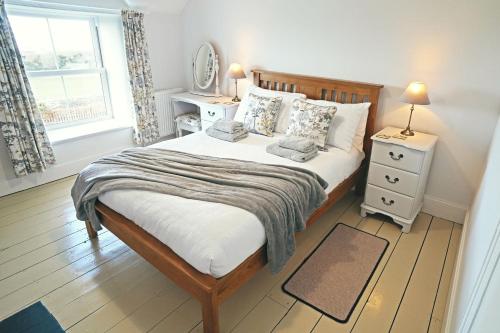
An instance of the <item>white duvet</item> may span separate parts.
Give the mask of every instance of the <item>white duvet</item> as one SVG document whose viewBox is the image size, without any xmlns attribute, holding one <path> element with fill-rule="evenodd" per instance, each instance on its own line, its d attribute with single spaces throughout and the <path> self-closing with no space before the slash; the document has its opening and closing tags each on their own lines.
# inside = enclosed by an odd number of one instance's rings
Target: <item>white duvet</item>
<svg viewBox="0 0 500 333">
<path fill-rule="evenodd" d="M 226 275 L 262 246 L 266 240 L 263 226 L 255 215 L 242 209 L 222 204 L 194 200 L 158 193 L 134 190 L 118 190 L 99 195 L 99 201 L 131 220 L 170 248 L 187 262 L 199 271 L 217 277 Z M 356 170 L 365 156 L 354 147 L 349 154 L 341 149 L 329 147 L 329 152 L 322 152 L 309 162 L 299 163 L 266 153 L 265 146 L 278 141 L 281 136 L 269 137 L 251 134 L 247 138 L 236 143 L 225 142 L 208 136 L 203 131 L 163 142 L 150 146 L 203 155 L 301 167 L 314 171 L 329 183 L 326 191 L 329 192 Z"/>
</svg>

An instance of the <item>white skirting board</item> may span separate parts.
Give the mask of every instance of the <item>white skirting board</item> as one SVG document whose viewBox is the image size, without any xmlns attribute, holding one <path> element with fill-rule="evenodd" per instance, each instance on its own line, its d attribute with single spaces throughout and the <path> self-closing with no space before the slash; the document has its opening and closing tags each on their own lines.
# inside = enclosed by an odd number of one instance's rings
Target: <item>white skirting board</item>
<svg viewBox="0 0 500 333">
<path fill-rule="evenodd" d="M 455 266 L 452 274 L 445 312 L 445 316 L 443 320 L 442 327 L 442 332 L 450 333 L 453 314 L 452 312 L 455 307 L 457 295 L 457 291 L 460 273 L 462 269 L 462 262 L 464 245 L 468 231 L 469 210 L 467 212 L 464 221 L 464 225 L 462 230 L 460 242 L 457 255 L 455 259 Z"/>
<path fill-rule="evenodd" d="M 461 224 L 464 224 L 465 218 L 467 211 L 468 207 L 467 207 L 454 203 L 429 195 L 424 195 L 424 201 L 422 211 L 436 217 L 442 218 L 447 220 Z"/>
<path fill-rule="evenodd" d="M 123 146 L 103 153 L 87 156 L 81 159 L 55 165 L 48 168 L 45 172 L 32 174 L 24 177 L 5 181 L 0 181 L 0 197 L 6 195 L 24 190 L 47 183 L 61 179 L 78 173 L 89 164 L 101 157 L 116 153 L 126 148 L 130 148 L 127 146 Z"/>
</svg>

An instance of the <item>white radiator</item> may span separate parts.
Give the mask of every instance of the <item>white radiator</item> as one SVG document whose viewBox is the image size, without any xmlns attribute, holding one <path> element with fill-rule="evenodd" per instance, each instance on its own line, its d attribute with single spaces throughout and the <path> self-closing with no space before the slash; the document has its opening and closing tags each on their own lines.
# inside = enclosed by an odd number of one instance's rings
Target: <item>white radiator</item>
<svg viewBox="0 0 500 333">
<path fill-rule="evenodd" d="M 161 90 L 155 92 L 155 99 L 157 115 L 159 127 L 160 137 L 164 137 L 174 135 L 176 130 L 174 119 L 174 113 L 173 104 L 170 97 L 172 94 L 179 93 L 185 90 L 181 88 L 172 88 L 174 89 Z"/>
</svg>

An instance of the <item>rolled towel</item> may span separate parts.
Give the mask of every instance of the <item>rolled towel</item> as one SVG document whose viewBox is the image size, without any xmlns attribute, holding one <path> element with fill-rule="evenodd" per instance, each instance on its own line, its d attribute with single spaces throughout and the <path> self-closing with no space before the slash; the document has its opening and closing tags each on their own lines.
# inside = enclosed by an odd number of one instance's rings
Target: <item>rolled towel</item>
<svg viewBox="0 0 500 333">
<path fill-rule="evenodd" d="M 310 152 L 304 153 L 294 150 L 281 147 L 277 142 L 266 147 L 266 152 L 275 155 L 292 160 L 298 162 L 305 162 L 313 158 L 317 155 L 318 151 L 316 147 Z"/>
<path fill-rule="evenodd" d="M 308 153 L 314 151 L 315 149 L 317 150 L 316 146 L 313 140 L 311 139 L 300 137 L 294 136 L 290 136 L 284 138 L 279 141 L 279 146 L 283 148 L 294 150 L 304 153 Z"/>
<path fill-rule="evenodd" d="M 228 133 L 233 133 L 238 132 L 244 129 L 243 123 L 237 121 L 233 121 L 220 119 L 221 120 L 217 120 L 213 125 L 213 128 L 220 131 Z"/>
<path fill-rule="evenodd" d="M 208 128 L 207 128 L 206 132 L 209 136 L 222 140 L 231 142 L 235 142 L 247 137 L 248 136 L 248 132 L 246 129 L 242 129 L 233 133 L 229 133 L 218 130 L 212 126 Z"/>
</svg>

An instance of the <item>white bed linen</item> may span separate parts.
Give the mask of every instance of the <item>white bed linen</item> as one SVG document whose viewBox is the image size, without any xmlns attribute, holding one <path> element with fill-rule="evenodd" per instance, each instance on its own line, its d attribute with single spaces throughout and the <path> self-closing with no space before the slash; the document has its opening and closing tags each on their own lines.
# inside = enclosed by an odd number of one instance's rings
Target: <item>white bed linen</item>
<svg viewBox="0 0 500 333">
<path fill-rule="evenodd" d="M 215 277 L 220 277 L 230 272 L 258 249 L 266 243 L 264 228 L 255 215 L 243 209 L 223 204 L 194 200 L 153 192 L 134 190 L 117 190 L 100 195 L 98 200 L 129 219 L 165 244 L 197 270 Z M 281 135 L 272 137 L 250 134 L 248 138 L 236 143 L 225 142 L 208 136 L 202 131 L 187 136 L 162 142 L 151 146 L 196 154 L 253 161 L 271 164 L 296 166 L 312 170 L 325 179 L 329 185 L 326 191 L 329 192 L 358 168 L 365 155 L 355 148 L 349 153 L 337 148 L 329 147 L 329 152 L 320 152 L 311 162 L 299 163 L 266 153 L 265 146 L 278 141 Z"/>
</svg>

